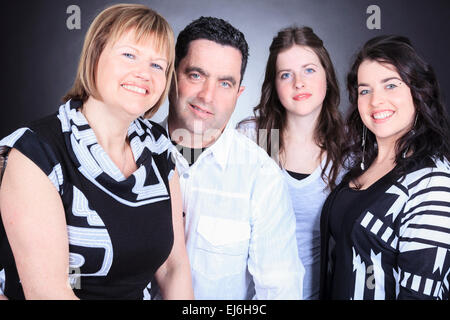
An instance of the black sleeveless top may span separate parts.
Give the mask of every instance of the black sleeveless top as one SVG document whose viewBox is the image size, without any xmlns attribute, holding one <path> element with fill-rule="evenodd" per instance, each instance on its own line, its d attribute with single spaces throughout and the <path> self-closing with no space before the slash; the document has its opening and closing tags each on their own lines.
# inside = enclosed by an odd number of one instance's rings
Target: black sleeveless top
<svg viewBox="0 0 450 320">
<path fill-rule="evenodd" d="M 148 289 L 156 271 L 166 260 L 173 246 L 172 216 L 168 181 L 173 173 L 174 167 L 170 152 L 171 143 L 162 127 L 157 124 L 141 118 L 132 122 L 128 130 L 128 137 L 138 169 L 126 179 L 98 143 L 94 133 L 79 109 L 81 102 L 69 101 L 55 114 L 16 131 L 0 141 L 0 156 L 6 157 L 9 150 L 14 147 L 34 162 L 50 179 L 59 193 L 64 207 L 68 231 L 70 263 L 69 278 L 74 292 L 80 299 L 138 299 L 149 298 Z M 24 297 L 11 250 L 2 223 L 0 223 L 0 271 L 3 275 L 4 293 L 9 299 L 23 299 Z"/>
</svg>

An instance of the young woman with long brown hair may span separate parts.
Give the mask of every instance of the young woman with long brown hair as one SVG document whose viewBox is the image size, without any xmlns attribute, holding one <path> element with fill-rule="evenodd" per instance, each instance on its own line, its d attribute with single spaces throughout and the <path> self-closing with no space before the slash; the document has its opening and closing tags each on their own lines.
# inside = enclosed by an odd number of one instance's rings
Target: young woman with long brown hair
<svg viewBox="0 0 450 320">
<path fill-rule="evenodd" d="M 272 41 L 259 103 L 254 109 L 255 117 L 243 120 L 237 127 L 240 131 L 257 141 L 282 167 L 289 189 L 294 210 L 296 216 L 298 253 L 305 267 L 303 295 L 305 299 L 317 299 L 319 290 L 320 241 L 319 218 L 323 203 L 329 193 L 336 185 L 339 180 L 341 169 L 343 137 L 343 123 L 338 108 L 340 99 L 338 86 L 334 69 L 330 57 L 321 40 L 309 27 L 290 27 L 280 31 Z"/>
</svg>

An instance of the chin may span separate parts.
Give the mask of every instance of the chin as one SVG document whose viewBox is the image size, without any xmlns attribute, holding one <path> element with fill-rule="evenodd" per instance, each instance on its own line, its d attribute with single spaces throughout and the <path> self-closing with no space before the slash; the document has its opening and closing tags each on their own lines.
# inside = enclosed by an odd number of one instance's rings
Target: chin
<svg viewBox="0 0 450 320">
<path fill-rule="evenodd" d="M 141 104 L 137 104 L 133 105 L 134 104 L 129 104 L 125 106 L 124 105 L 124 110 L 129 114 L 135 116 L 136 118 L 142 115 L 150 109 L 150 108 Z"/>
<path fill-rule="evenodd" d="M 305 117 L 310 115 L 313 114 L 317 113 L 317 108 L 310 106 L 300 106 L 302 107 L 297 106 L 296 107 L 288 109 L 286 108 L 288 111 L 297 116 Z"/>
<path fill-rule="evenodd" d="M 381 139 L 385 140 L 390 139 L 394 139 L 396 140 L 402 137 L 404 133 L 403 133 L 396 131 L 397 132 L 389 131 L 391 132 L 383 131 L 377 131 L 379 132 L 374 132 L 374 136 L 375 135 L 377 139 Z"/>
</svg>

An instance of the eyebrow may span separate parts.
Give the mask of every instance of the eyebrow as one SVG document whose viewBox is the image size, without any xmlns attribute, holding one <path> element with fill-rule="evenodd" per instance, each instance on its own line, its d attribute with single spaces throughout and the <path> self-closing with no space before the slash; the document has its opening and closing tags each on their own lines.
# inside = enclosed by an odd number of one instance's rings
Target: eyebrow
<svg viewBox="0 0 450 320">
<path fill-rule="evenodd" d="M 312 63 L 308 63 L 301 66 L 304 67 L 311 65 L 315 65 L 314 66 L 318 67 L 318 65 L 314 63 L 310 62 Z"/>
<path fill-rule="evenodd" d="M 385 83 L 391 80 L 396 80 L 403 81 L 397 77 L 391 77 L 389 78 L 384 79 L 380 82 L 383 83 Z"/>
<path fill-rule="evenodd" d="M 301 66 L 301 68 L 308 67 L 306 66 L 312 65 L 318 67 L 318 65 L 315 65 L 317 64 L 310 62 L 312 63 L 307 63 Z M 278 71 L 277 70 L 277 74 L 281 72 L 289 71 L 291 72 L 294 70 L 290 69 L 282 69 Z"/>
<path fill-rule="evenodd" d="M 203 69 L 199 67 L 192 66 L 190 67 L 186 67 L 185 72 L 185 73 L 196 72 L 206 77 L 209 77 L 210 75 L 208 72 Z M 237 82 L 235 78 L 232 76 L 224 76 L 219 78 L 219 81 L 229 81 L 235 86 Z"/>
<path fill-rule="evenodd" d="M 395 80 L 404 81 L 402 80 L 397 77 L 388 77 L 390 78 L 386 78 L 382 80 L 381 79 L 381 83 L 385 83 L 391 80 Z M 365 83 L 360 83 L 359 82 L 358 87 L 363 86 L 371 86 Z"/>
<path fill-rule="evenodd" d="M 185 72 L 185 73 L 196 72 L 200 73 L 202 75 L 207 77 L 208 75 L 209 77 L 209 73 L 206 72 L 206 71 L 199 67 L 191 66 L 190 67 L 186 67 Z"/>
<path fill-rule="evenodd" d="M 236 85 L 236 81 L 233 76 L 226 76 L 224 77 L 219 78 L 220 81 L 227 81 L 231 82 L 234 87 Z"/>
</svg>

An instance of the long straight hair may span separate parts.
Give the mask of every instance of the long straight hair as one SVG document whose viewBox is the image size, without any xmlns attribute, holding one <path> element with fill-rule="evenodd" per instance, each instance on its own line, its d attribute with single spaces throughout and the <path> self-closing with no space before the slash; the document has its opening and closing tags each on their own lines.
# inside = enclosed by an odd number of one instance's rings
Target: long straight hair
<svg viewBox="0 0 450 320">
<path fill-rule="evenodd" d="M 276 76 L 276 64 L 278 55 L 296 45 L 308 47 L 315 52 L 325 70 L 326 76 L 327 89 L 314 134 L 315 143 L 321 148 L 320 156 L 326 151 L 326 161 L 322 171 L 322 178 L 329 188 L 333 189 L 336 185 L 336 181 L 342 164 L 342 147 L 344 143 L 344 133 L 342 117 L 338 109 L 340 100 L 339 88 L 334 69 L 331 59 L 320 38 L 308 27 L 293 27 L 283 29 L 274 37 L 270 48 L 270 52 L 266 67 L 265 78 L 262 86 L 260 103 L 254 108 L 257 126 L 257 141 L 260 141 L 260 132 L 267 132 L 267 136 L 261 140 L 269 155 L 274 143 L 279 143 L 279 154 L 285 151 L 283 138 L 286 128 L 286 111 L 279 99 L 275 84 Z M 272 141 L 272 130 L 279 130 L 279 142 Z M 331 165 L 329 175 L 326 174 L 327 168 Z"/>
</svg>

